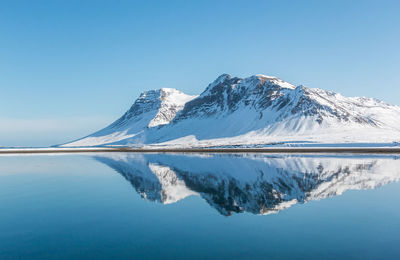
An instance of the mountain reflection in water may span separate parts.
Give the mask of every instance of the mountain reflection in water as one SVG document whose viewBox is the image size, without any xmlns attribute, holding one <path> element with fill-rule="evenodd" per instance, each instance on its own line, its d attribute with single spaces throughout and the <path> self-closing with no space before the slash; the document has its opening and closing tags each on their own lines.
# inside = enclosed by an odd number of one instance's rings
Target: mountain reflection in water
<svg viewBox="0 0 400 260">
<path fill-rule="evenodd" d="M 229 216 L 234 213 L 247 212 L 255 214 L 266 214 L 275 213 L 288 208 L 295 204 L 340 195 L 347 190 L 371 189 L 400 180 L 400 160 L 394 156 L 316 156 L 248 154 L 148 154 L 114 153 L 93 157 L 97 160 L 107 165 L 125 177 L 142 197 L 150 201 L 160 202 L 164 204 L 174 203 L 189 196 L 201 196 L 211 206 L 223 215 Z"/>
</svg>

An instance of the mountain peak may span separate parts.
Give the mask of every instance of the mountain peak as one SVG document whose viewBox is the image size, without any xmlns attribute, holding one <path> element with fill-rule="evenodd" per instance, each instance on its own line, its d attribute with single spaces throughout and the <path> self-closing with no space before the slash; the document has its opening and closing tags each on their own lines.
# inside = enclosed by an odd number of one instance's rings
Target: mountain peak
<svg viewBox="0 0 400 260">
<path fill-rule="evenodd" d="M 149 128 L 167 124 L 174 118 L 179 111 L 183 109 L 184 105 L 191 100 L 197 97 L 197 96 L 188 95 L 176 89 L 172 88 L 162 88 L 157 91 L 158 93 L 156 104 L 155 111 L 157 111 L 156 115 L 151 120 L 148 124 Z"/>
<path fill-rule="evenodd" d="M 184 93 L 182 92 L 181 91 L 174 88 L 162 88 L 158 90 L 160 93 Z"/>
<path fill-rule="evenodd" d="M 157 98 L 157 96 L 159 96 L 164 93 L 166 94 L 169 93 L 182 93 L 182 92 L 176 89 L 172 88 L 162 88 L 158 89 L 154 89 L 141 92 L 139 98 L 153 98 L 153 97 Z"/>
<path fill-rule="evenodd" d="M 230 79 L 232 77 L 228 74 L 224 73 L 225 74 L 222 74 L 219 76 L 217 78 L 214 82 L 214 83 L 218 83 L 217 84 L 226 80 L 226 79 Z"/>
<path fill-rule="evenodd" d="M 249 77 L 249 79 L 255 79 L 257 80 L 263 85 L 267 82 L 266 86 L 273 85 L 277 85 L 283 88 L 291 89 L 295 89 L 296 87 L 296 86 L 285 81 L 280 79 L 280 78 L 273 76 L 269 76 L 261 74 L 259 74 Z"/>
<path fill-rule="evenodd" d="M 183 105 L 183 103 L 185 103 L 189 100 L 197 96 L 188 95 L 174 88 L 161 88 L 159 89 L 151 90 L 142 92 L 139 97 L 135 102 L 135 104 L 138 103 L 148 104 L 151 103 L 155 104 L 161 101 L 161 103 L 165 102 L 176 103 L 179 105 Z"/>
</svg>

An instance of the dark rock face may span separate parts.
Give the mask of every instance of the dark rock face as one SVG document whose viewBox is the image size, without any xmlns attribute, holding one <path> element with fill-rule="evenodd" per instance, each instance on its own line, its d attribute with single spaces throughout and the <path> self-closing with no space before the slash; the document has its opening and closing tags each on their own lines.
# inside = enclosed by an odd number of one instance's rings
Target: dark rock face
<svg viewBox="0 0 400 260">
<path fill-rule="evenodd" d="M 227 109 L 232 110 L 237 102 L 241 99 L 240 93 L 234 92 L 233 93 L 232 86 L 236 84 L 241 80 L 238 78 L 232 78 L 228 75 L 222 75 L 214 82 L 197 98 L 187 103 L 184 108 L 179 115 L 176 120 L 178 121 L 190 117 L 204 115 L 208 116 L 213 115 L 220 111 Z M 223 76 L 225 76 L 223 80 L 221 80 Z"/>
<path fill-rule="evenodd" d="M 159 108 L 160 108 L 162 99 L 160 98 L 162 95 L 162 91 L 160 90 L 151 90 L 149 91 L 143 92 L 130 108 L 123 116 L 113 123 L 110 127 L 117 127 L 122 125 L 126 122 L 130 120 L 130 119 L 141 115 L 147 112 L 155 110 Z"/>
<path fill-rule="evenodd" d="M 316 122 L 321 124 L 325 117 L 334 117 L 340 121 L 346 122 L 351 120 L 358 123 L 376 126 L 376 122 L 362 115 L 353 115 L 347 111 L 345 107 L 338 106 L 329 98 L 335 94 L 327 91 L 321 92 L 322 90 L 312 90 L 302 86 L 295 87 L 274 77 L 258 76 L 254 76 L 243 79 L 223 74 L 207 87 L 207 89 L 197 98 L 187 103 L 184 108 L 173 121 L 173 124 L 188 118 L 219 116 L 235 112 L 238 108 L 243 108 L 256 111 L 262 115 L 263 111 L 268 110 L 273 110 L 278 114 L 277 121 L 290 117 L 299 116 L 314 117 Z"/>
</svg>

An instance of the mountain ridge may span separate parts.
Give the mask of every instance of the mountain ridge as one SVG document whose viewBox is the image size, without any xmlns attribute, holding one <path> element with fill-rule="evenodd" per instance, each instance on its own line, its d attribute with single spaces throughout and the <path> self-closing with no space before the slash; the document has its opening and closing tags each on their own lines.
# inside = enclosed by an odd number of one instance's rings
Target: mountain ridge
<svg viewBox="0 0 400 260">
<path fill-rule="evenodd" d="M 278 142 L 352 142 L 392 142 L 400 140 L 400 107 L 390 105 L 377 99 L 361 97 L 345 97 L 337 93 L 317 88 L 308 88 L 302 85 L 296 86 L 275 77 L 258 74 L 245 78 L 233 77 L 227 74 L 222 74 L 215 80 L 198 96 L 191 96 L 177 90 L 167 88 L 143 92 L 128 111 L 119 119 L 107 127 L 91 135 L 63 145 L 64 146 L 87 146 L 110 145 L 135 146 L 152 145 L 160 146 L 201 147 L 235 145 L 265 145 Z"/>
</svg>

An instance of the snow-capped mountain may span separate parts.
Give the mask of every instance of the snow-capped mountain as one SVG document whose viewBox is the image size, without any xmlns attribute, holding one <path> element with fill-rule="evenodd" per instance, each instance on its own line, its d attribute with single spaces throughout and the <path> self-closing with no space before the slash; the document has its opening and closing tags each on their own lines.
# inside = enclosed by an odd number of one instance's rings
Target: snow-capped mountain
<svg viewBox="0 0 400 260">
<path fill-rule="evenodd" d="M 311 89 L 304 86 L 295 86 L 275 77 L 260 75 L 244 78 L 232 77 L 224 73 L 208 86 L 205 91 L 198 96 L 190 96 L 173 89 L 144 92 L 125 115 L 106 128 L 84 138 L 64 145 L 65 146 L 126 145 L 134 146 L 139 145 L 193 147 L 201 147 L 235 145 L 267 145 L 273 143 L 314 143 L 390 143 L 400 140 L 400 107 L 390 105 L 376 99 L 355 97 L 349 98 L 336 93 L 319 89 Z"/>
<path fill-rule="evenodd" d="M 126 178 L 144 199 L 165 204 L 174 203 L 189 196 L 199 196 L 224 216 L 234 213 L 247 212 L 255 214 L 264 214 L 275 213 L 298 203 L 304 203 L 311 200 L 318 200 L 342 194 L 348 190 L 372 189 L 400 180 L 400 160 L 393 156 L 361 157 L 325 157 L 251 154 L 188 155 L 176 154 L 148 154 L 115 153 L 95 156 L 95 159 L 109 166 Z"/>
<path fill-rule="evenodd" d="M 126 113 L 120 118 L 107 127 L 86 137 L 85 137 L 63 146 L 94 146 L 123 141 L 136 136 L 151 128 L 168 124 L 184 106 L 189 101 L 195 98 L 196 96 L 187 95 L 182 92 L 175 89 L 167 88 L 162 88 L 162 89 L 143 92 Z"/>
</svg>

